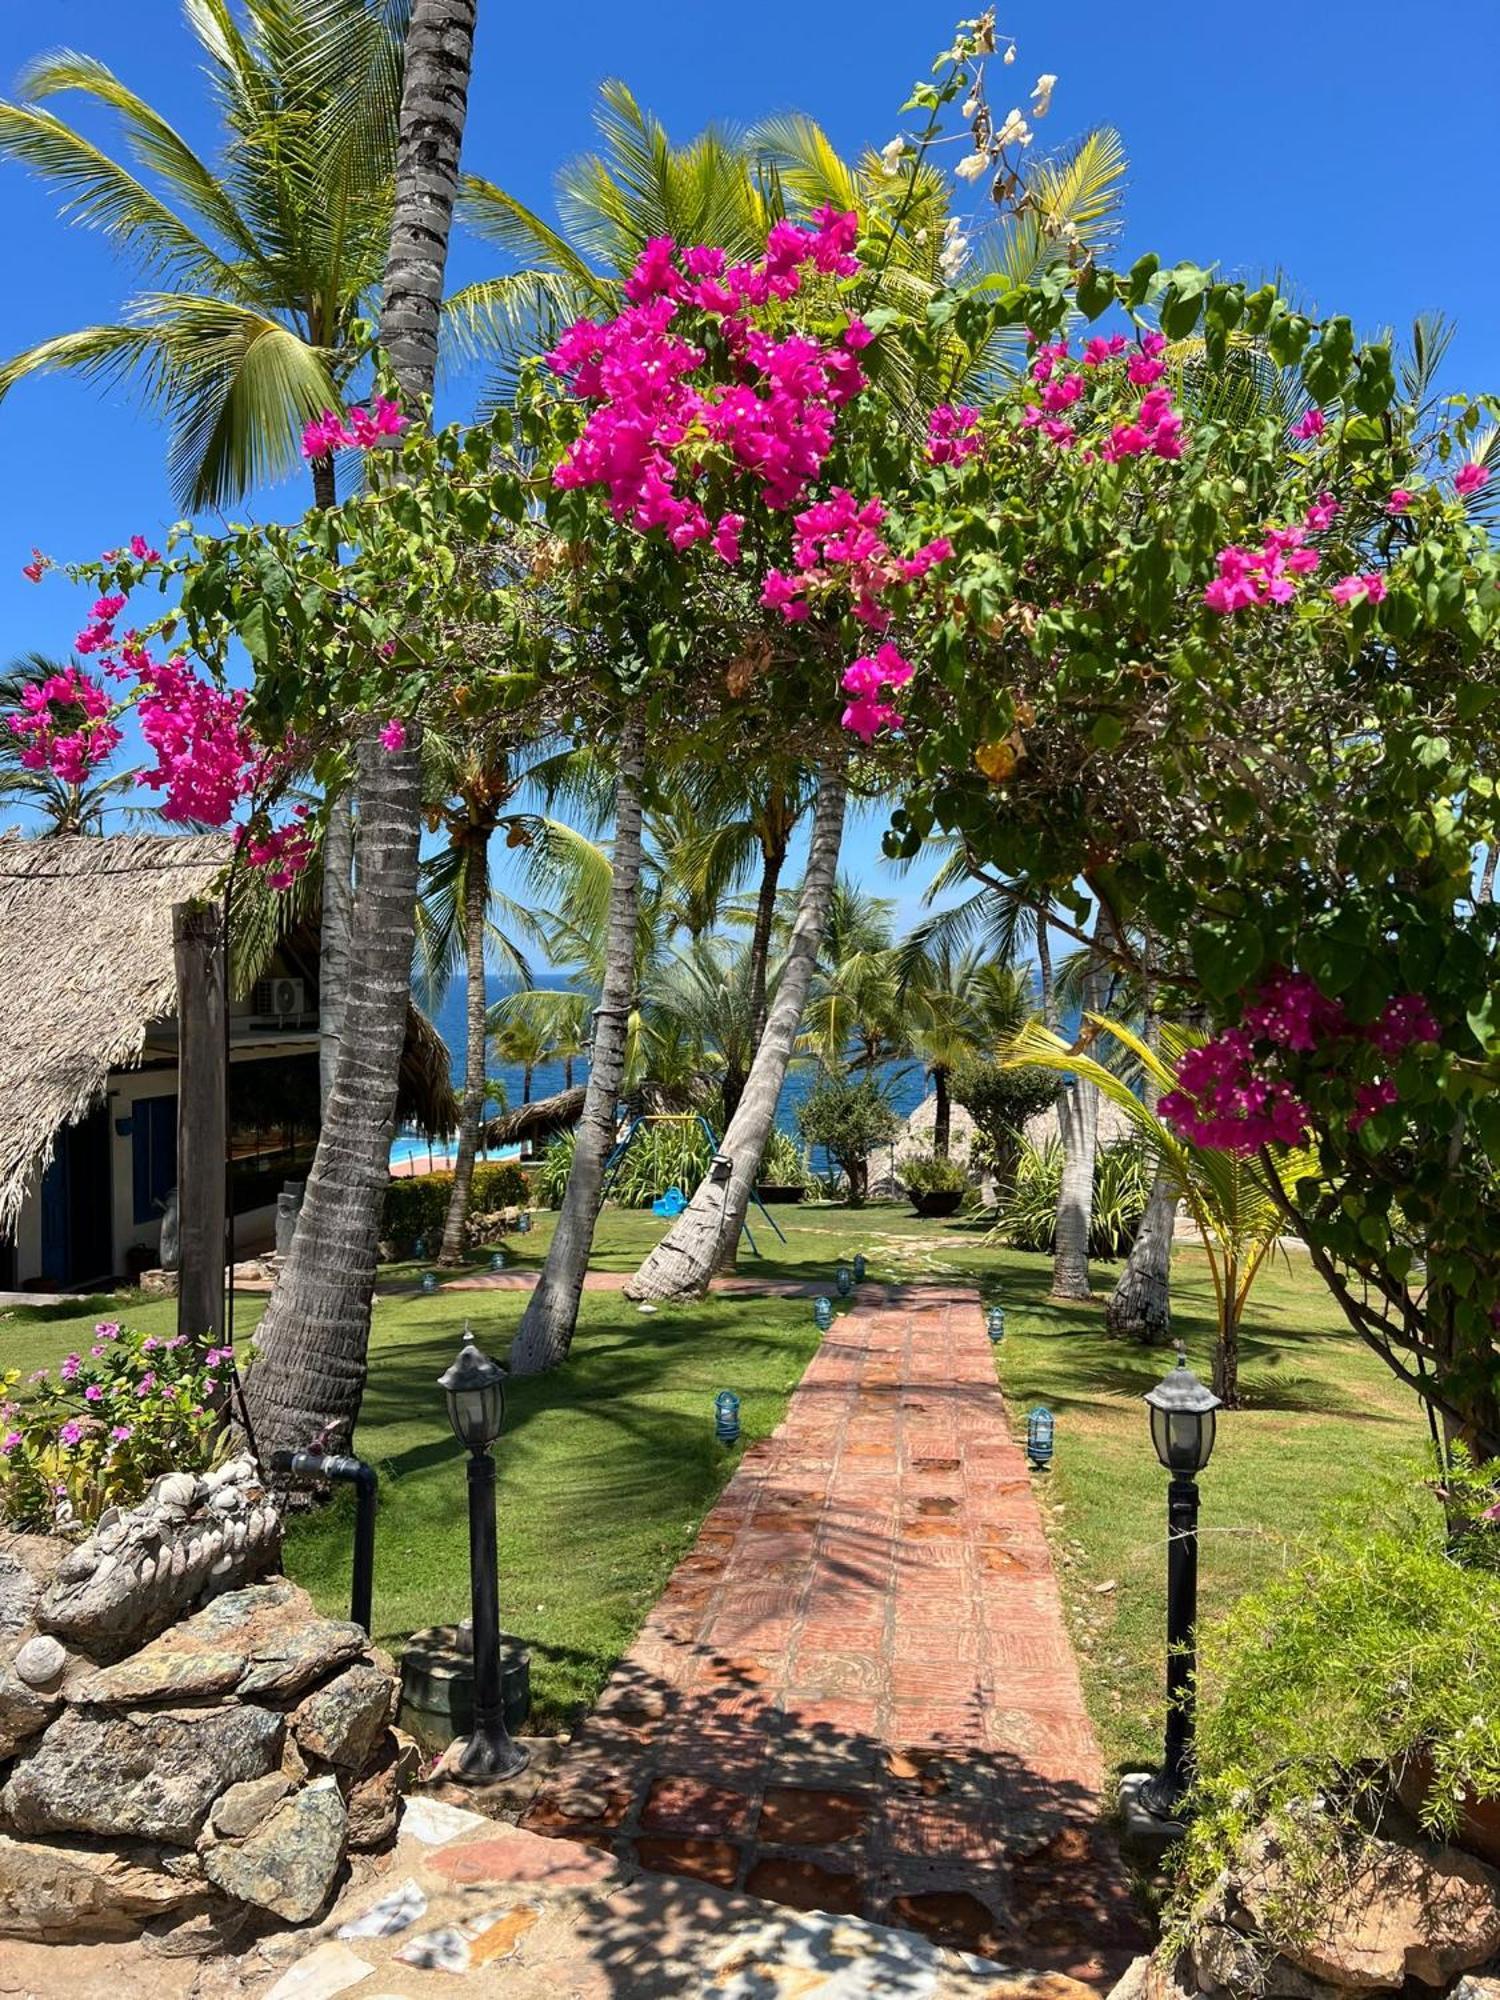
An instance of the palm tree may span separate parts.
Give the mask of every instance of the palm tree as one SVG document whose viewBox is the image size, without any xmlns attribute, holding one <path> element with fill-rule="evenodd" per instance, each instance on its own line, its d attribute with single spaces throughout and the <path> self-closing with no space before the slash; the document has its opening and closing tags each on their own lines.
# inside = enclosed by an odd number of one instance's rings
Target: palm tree
<svg viewBox="0 0 1500 2000">
<path fill-rule="evenodd" d="M 257 1333 L 258 1358 L 245 1387 L 260 1450 L 306 1446 L 314 1434 L 347 1441 L 357 1420 L 364 1387 L 380 1208 L 387 1179 L 412 959 L 421 820 L 421 732 L 414 731 L 403 749 L 388 752 L 369 731 L 359 741 L 360 864 L 350 941 L 349 993 L 338 1065 L 296 1236 Z M 392 221 L 383 292 L 381 343 L 410 412 L 424 412 L 432 392 L 437 358 L 437 330 L 471 70 L 476 0 L 413 0 L 406 37 Z M 335 37 L 324 34 L 313 53 L 326 57 Z"/>
<path fill-rule="evenodd" d="M 893 945 L 892 904 L 841 878 L 834 887 L 799 1044 L 832 1075 L 848 1070 L 870 1071 L 910 1053 L 902 1015 Z"/>
<path fill-rule="evenodd" d="M 39 817 L 39 833 L 50 836 L 103 834 L 106 816 L 118 813 L 130 818 L 150 818 L 149 810 L 116 803 L 137 788 L 139 773 L 134 769 L 103 771 L 79 784 L 64 781 L 48 770 L 30 770 L 21 761 L 21 743 L 0 721 L 0 799 Z M 20 708 L 26 690 L 67 669 L 68 664 L 35 651 L 19 657 L 0 677 L 0 718 Z"/>
<path fill-rule="evenodd" d="M 405 0 L 244 0 L 244 26 L 228 0 L 185 0 L 184 17 L 199 47 L 226 145 L 213 162 L 196 151 L 165 118 L 99 61 L 67 50 L 44 58 L 21 75 L 17 103 L 0 103 L 0 150 L 56 190 L 70 218 L 102 231 L 146 281 L 117 319 L 48 338 L 0 367 L 0 397 L 33 374 L 66 369 L 93 379 L 127 377 L 170 426 L 169 467 L 184 507 L 222 506 L 301 465 L 298 437 L 306 420 L 333 404 L 368 351 L 361 324 L 373 313 L 389 237 Z M 48 108 L 48 101 L 72 91 L 117 117 L 126 158 L 114 158 Z M 319 505 L 335 498 L 331 461 L 314 468 Z"/>
<path fill-rule="evenodd" d="M 247 0 L 243 27 L 227 0 L 184 0 L 186 24 L 199 46 L 226 144 L 212 163 L 101 62 L 69 52 L 46 57 L 22 75 L 22 103 L 0 104 L 0 149 L 56 189 L 71 218 L 102 230 L 148 285 L 127 302 L 121 318 L 50 338 L 0 366 L 0 397 L 30 375 L 65 369 L 108 381 L 125 376 L 168 423 L 170 472 L 182 505 L 229 506 L 261 482 L 301 466 L 297 437 L 306 419 L 339 400 L 368 349 L 363 327 L 374 311 L 388 243 L 407 0 Z M 320 1068 L 325 1109 L 335 1067 L 346 992 L 354 837 L 348 786 L 330 787 L 320 959 Z M 48 100 L 72 92 L 115 115 L 123 131 L 125 159 L 113 158 L 48 108 Z M 312 464 L 314 504 L 331 507 L 337 496 L 334 460 L 323 456 Z"/>
<path fill-rule="evenodd" d="M 1032 1022 L 1011 1043 L 1006 1061 L 1035 1064 L 1085 1079 L 1128 1117 L 1191 1212 L 1208 1257 L 1216 1299 L 1217 1327 L 1212 1386 L 1228 1408 L 1238 1405 L 1238 1342 L 1245 1306 L 1255 1281 L 1283 1229 L 1285 1213 L 1257 1161 L 1182 1140 L 1140 1098 L 1121 1074 L 1052 1032 Z M 1176 1070 L 1184 1054 L 1203 1039 L 1192 1031 L 1165 1022 L 1160 1027 L 1161 1055 L 1128 1025 L 1097 1014 L 1087 1014 L 1084 1029 L 1090 1041 L 1101 1034 L 1110 1037 L 1162 1094 L 1177 1087 Z M 1296 1149 L 1277 1164 L 1284 1188 L 1318 1171 L 1315 1155 Z"/>
<path fill-rule="evenodd" d="M 936 1157 L 948 1157 L 951 1127 L 950 1074 L 967 1057 L 991 1052 L 1002 1031 L 1011 1030 L 1014 992 L 1006 967 L 998 965 L 975 946 L 958 954 L 944 937 L 910 939 L 897 955 L 897 990 L 908 1017 L 911 1044 L 924 1063 L 935 1094 L 933 1148 Z"/>
<path fill-rule="evenodd" d="M 523 1073 L 521 1104 L 530 1104 L 532 1081 L 536 1069 L 553 1058 L 554 1052 L 541 1021 L 519 1012 L 489 1028 L 489 1036 L 496 1055 L 501 1062 L 521 1069 Z M 491 1021 L 495 1010 L 491 1010 Z"/>
</svg>

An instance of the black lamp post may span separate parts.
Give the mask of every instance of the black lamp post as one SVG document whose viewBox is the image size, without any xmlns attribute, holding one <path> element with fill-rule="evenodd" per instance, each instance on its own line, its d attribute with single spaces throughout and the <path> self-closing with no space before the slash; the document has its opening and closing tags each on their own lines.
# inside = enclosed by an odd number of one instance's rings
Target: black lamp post
<svg viewBox="0 0 1500 2000">
<path fill-rule="evenodd" d="M 1171 1475 L 1168 1493 L 1167 1682 L 1168 1703 L 1164 1768 L 1141 1789 L 1142 1804 L 1157 1817 L 1170 1819 L 1188 1789 L 1195 1728 L 1195 1635 L 1197 1600 L 1197 1533 L 1199 1498 L 1196 1476 L 1208 1464 L 1214 1445 L 1219 1398 L 1187 1368 L 1185 1349 L 1178 1348 L 1177 1364 L 1147 1396 L 1152 1441 L 1161 1462 Z"/>
<path fill-rule="evenodd" d="M 474 1728 L 457 1762 L 456 1775 L 477 1782 L 507 1779 L 526 1767 L 530 1752 L 512 1739 L 505 1725 L 500 1653 L 494 1463 L 489 1450 L 504 1426 L 504 1370 L 478 1350 L 471 1327 L 466 1324 L 459 1356 L 438 1380 L 446 1395 L 449 1420 L 456 1437 L 469 1451 L 468 1480 L 474 1685 Z"/>
</svg>

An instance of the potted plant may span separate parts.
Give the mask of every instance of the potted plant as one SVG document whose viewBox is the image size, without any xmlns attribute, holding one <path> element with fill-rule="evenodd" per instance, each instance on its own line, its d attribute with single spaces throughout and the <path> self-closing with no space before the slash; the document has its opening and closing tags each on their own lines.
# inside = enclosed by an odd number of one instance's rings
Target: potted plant
<svg viewBox="0 0 1500 2000">
<path fill-rule="evenodd" d="M 803 1201 L 807 1188 L 807 1170 L 802 1151 L 791 1134 L 778 1129 L 773 1132 L 762 1157 L 756 1185 L 756 1195 L 762 1203 L 797 1203 Z"/>
<path fill-rule="evenodd" d="M 950 1158 L 934 1155 L 910 1157 L 899 1163 L 899 1174 L 915 1212 L 924 1217 L 947 1217 L 957 1212 L 968 1189 L 968 1179 L 963 1170 Z"/>
</svg>

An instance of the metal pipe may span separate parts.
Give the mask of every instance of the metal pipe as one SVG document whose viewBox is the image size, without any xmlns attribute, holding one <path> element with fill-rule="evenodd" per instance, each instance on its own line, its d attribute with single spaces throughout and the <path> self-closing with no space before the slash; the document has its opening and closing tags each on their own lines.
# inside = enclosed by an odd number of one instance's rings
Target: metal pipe
<svg viewBox="0 0 1500 2000">
<path fill-rule="evenodd" d="M 349 1483 L 355 1487 L 356 1502 L 350 1618 L 371 1634 L 376 1508 L 378 1477 L 373 1467 L 361 1459 L 347 1455 L 328 1455 L 305 1450 L 291 1451 L 282 1450 L 271 1453 L 270 1469 L 273 1474 L 309 1482 L 324 1480 Z"/>
</svg>

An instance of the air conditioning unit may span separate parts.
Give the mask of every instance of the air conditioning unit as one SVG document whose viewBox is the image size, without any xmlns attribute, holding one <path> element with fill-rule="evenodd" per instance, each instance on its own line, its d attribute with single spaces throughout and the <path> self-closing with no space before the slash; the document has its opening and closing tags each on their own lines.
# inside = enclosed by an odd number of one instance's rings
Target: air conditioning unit
<svg viewBox="0 0 1500 2000">
<path fill-rule="evenodd" d="M 304 980 L 287 977 L 276 977 L 257 981 L 253 998 L 253 1011 L 258 1016 L 275 1018 L 279 1020 L 299 1019 L 306 1013 L 306 986 Z"/>
</svg>

